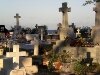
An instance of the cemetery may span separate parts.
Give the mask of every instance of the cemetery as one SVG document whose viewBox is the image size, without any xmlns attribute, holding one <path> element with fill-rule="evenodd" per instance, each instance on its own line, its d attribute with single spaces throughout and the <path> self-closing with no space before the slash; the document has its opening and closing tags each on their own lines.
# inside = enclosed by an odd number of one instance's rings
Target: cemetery
<svg viewBox="0 0 100 75">
<path fill-rule="evenodd" d="M 28 27 L 29 28 L 23 28 L 20 24 L 20 19 L 23 17 L 18 15 L 20 14 L 18 13 L 15 14 L 17 15 L 13 17 L 16 19 L 16 25 L 11 28 L 10 30 L 6 29 L 5 25 L 0 25 L 0 75 L 100 75 L 100 31 L 100 0 L 97 0 L 95 6 L 95 8 L 93 8 L 93 12 L 95 12 L 95 24 L 92 28 L 88 27 L 80 28 L 82 27 L 76 27 L 73 22 L 72 25 L 69 25 L 69 20 L 68 13 L 72 12 L 71 11 L 71 8 L 68 7 L 68 3 L 67 2 L 63 2 L 62 5 L 63 6 L 59 8 L 59 13 L 63 14 L 62 15 L 62 22 L 58 24 L 58 28 L 55 30 L 48 30 L 46 25 L 39 26 L 41 25 L 36 24 L 33 29 Z"/>
</svg>

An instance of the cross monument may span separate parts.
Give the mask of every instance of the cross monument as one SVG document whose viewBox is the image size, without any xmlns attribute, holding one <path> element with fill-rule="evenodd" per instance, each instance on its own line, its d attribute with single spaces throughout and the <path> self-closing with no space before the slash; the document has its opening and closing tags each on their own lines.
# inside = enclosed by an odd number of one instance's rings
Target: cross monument
<svg viewBox="0 0 100 75">
<path fill-rule="evenodd" d="M 16 68 L 14 64 L 15 69 L 19 69 L 19 57 L 22 56 L 28 56 L 26 52 L 24 51 L 19 52 L 19 45 L 13 45 L 13 52 L 8 52 L 6 53 L 6 57 L 13 57 L 13 63 L 17 65 Z"/>
<path fill-rule="evenodd" d="M 19 26 L 19 18 L 20 18 L 22 17 L 18 15 L 20 14 L 16 13 L 16 16 L 13 17 L 16 18 L 16 25 Z"/>
<path fill-rule="evenodd" d="M 96 6 L 93 10 L 95 11 L 95 25 L 92 29 L 91 35 L 92 33 L 92 37 L 94 40 L 93 39 L 94 43 L 95 44 L 99 43 L 100 45 L 100 38 L 99 40 L 100 34 L 100 0 L 97 0 L 96 2 Z"/>
<path fill-rule="evenodd" d="M 68 13 L 66 12 L 70 12 L 71 9 L 67 7 L 67 3 L 66 2 L 62 3 L 62 7 L 60 9 L 59 7 L 59 12 L 62 12 L 62 24 L 60 30 L 59 34 L 60 32 L 60 40 L 65 40 L 65 39 L 68 35 L 68 27 L 69 29 L 68 22 Z"/>
<path fill-rule="evenodd" d="M 68 27 L 68 13 L 66 13 L 72 11 L 70 10 L 72 9 L 67 7 L 67 3 L 65 1 L 63 4 L 62 2 L 62 6 L 63 7 L 59 8 L 59 12 L 62 12 L 63 19 L 62 20 L 62 27 L 64 28 Z"/>
</svg>

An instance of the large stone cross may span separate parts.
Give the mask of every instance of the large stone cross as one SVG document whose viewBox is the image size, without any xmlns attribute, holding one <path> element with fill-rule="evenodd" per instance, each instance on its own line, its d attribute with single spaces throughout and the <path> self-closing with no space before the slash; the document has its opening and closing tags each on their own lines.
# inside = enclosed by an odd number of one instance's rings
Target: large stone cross
<svg viewBox="0 0 100 75">
<path fill-rule="evenodd" d="M 62 12 L 63 14 L 62 27 L 64 27 L 64 28 L 68 26 L 68 16 L 67 12 L 70 12 L 71 10 L 71 9 L 67 7 L 67 3 L 65 1 L 63 4 L 62 2 L 62 6 L 63 7 L 59 8 L 59 12 Z"/>
<path fill-rule="evenodd" d="M 13 57 L 13 63 L 16 64 L 16 68 L 15 66 L 14 64 L 15 69 L 19 69 L 19 57 L 22 56 L 28 56 L 26 52 L 24 51 L 19 52 L 19 45 L 13 45 L 13 52 L 8 52 L 6 53 L 6 57 Z"/>
<path fill-rule="evenodd" d="M 19 16 L 18 12 L 15 17 L 14 15 L 14 18 L 16 18 L 16 25 L 20 26 L 19 25 L 19 18 L 21 18 L 21 16 Z"/>
<path fill-rule="evenodd" d="M 95 17 L 95 26 L 100 26 L 100 1 L 97 1 L 96 4 L 96 6 L 93 10 L 96 12 Z"/>
</svg>

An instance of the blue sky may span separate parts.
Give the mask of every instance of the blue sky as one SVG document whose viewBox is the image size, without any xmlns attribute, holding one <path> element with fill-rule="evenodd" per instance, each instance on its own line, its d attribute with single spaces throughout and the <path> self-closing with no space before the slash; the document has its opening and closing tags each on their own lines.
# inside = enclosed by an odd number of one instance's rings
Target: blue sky
<svg viewBox="0 0 100 75">
<path fill-rule="evenodd" d="M 62 13 L 58 11 L 60 10 L 58 8 L 62 6 L 62 2 L 68 2 L 68 7 L 71 7 L 71 11 L 72 12 L 68 13 L 69 19 L 68 17 L 69 21 L 69 24 L 74 23 L 77 25 L 75 26 L 93 26 L 95 21 L 95 13 L 93 11 L 93 7 L 95 6 L 91 5 L 83 6 L 81 5 L 86 1 L 84 0 L 0 0 L 0 24 L 6 25 L 7 28 L 11 28 L 9 27 L 16 25 L 16 19 L 15 21 L 14 17 L 18 12 L 21 17 L 20 20 L 20 25 L 23 27 L 34 27 L 36 23 L 37 24 L 42 25 L 47 25 L 48 27 L 48 29 L 55 29 L 57 28 L 57 24 L 62 22 Z"/>
</svg>

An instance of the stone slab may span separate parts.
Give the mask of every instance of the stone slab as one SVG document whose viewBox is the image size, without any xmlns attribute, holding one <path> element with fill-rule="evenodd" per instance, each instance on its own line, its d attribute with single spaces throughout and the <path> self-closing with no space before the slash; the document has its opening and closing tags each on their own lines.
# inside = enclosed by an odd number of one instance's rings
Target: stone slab
<svg viewBox="0 0 100 75">
<path fill-rule="evenodd" d="M 24 69 L 19 69 L 17 70 L 12 70 L 10 73 L 10 75 L 26 75 L 26 73 Z"/>
<path fill-rule="evenodd" d="M 19 63 L 20 62 L 19 64 L 21 68 L 22 67 L 32 66 L 32 58 L 30 57 L 20 57 L 19 61 L 20 59 Z"/>
</svg>

